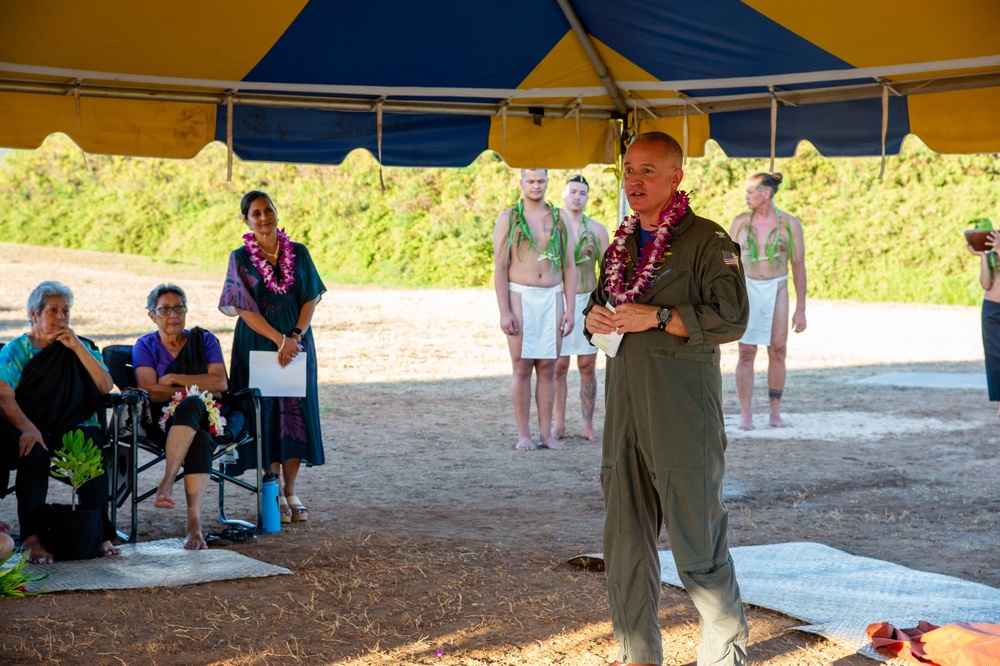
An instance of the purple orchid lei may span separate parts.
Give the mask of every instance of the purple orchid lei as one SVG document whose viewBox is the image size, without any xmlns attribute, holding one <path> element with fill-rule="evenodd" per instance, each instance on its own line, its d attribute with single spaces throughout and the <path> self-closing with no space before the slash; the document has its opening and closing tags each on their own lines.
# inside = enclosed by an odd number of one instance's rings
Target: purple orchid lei
<svg viewBox="0 0 1000 666">
<path fill-rule="evenodd" d="M 277 294 L 285 294 L 294 283 L 294 271 L 295 265 L 294 252 L 291 241 L 283 229 L 277 229 L 279 258 L 277 263 L 280 270 L 281 279 L 275 279 L 273 266 L 264 258 L 263 253 L 253 233 L 248 233 L 243 236 L 245 246 L 249 252 L 252 263 L 261 275 L 268 289 Z"/>
<path fill-rule="evenodd" d="M 615 238 L 606 255 L 606 292 L 613 298 L 616 306 L 628 302 L 632 302 L 649 288 L 654 272 L 670 246 L 670 239 L 672 232 L 688 209 L 689 198 L 686 192 L 677 190 L 672 204 L 662 211 L 653 239 L 644 246 L 641 253 L 645 260 L 637 269 L 631 280 L 626 285 L 625 276 L 629 255 L 626 245 L 626 239 L 634 232 L 639 223 L 639 217 L 637 213 L 625 218 L 615 234 Z"/>
</svg>

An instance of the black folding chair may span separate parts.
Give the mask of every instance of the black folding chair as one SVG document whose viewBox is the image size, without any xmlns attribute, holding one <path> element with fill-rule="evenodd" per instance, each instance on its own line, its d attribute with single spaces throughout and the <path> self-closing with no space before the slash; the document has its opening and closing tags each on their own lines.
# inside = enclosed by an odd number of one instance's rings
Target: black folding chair
<svg viewBox="0 0 1000 666">
<path fill-rule="evenodd" d="M 114 452 L 111 475 L 111 519 L 117 528 L 117 512 L 126 502 L 131 499 L 131 526 L 128 534 L 117 531 L 120 537 L 130 542 L 137 541 L 139 503 L 157 493 L 157 485 L 142 492 L 139 488 L 139 474 L 166 460 L 165 449 L 144 434 L 142 415 L 150 409 L 151 400 L 146 392 L 136 387 L 132 363 L 132 345 L 109 345 L 102 350 L 104 360 L 116 385 L 122 391 L 116 397 L 108 439 Z M 230 408 L 224 434 L 218 437 L 209 479 L 217 483 L 219 491 L 219 520 L 224 524 L 252 528 L 258 533 L 263 532 L 262 511 L 262 472 L 259 463 L 256 467 L 256 485 L 227 472 L 227 466 L 235 461 L 238 451 L 248 446 L 255 447 L 258 462 L 262 460 L 261 451 L 259 390 L 248 387 L 223 399 Z M 225 487 L 227 482 L 256 494 L 256 522 L 228 518 L 225 507 Z M 149 454 L 151 458 L 141 461 L 140 454 Z M 183 468 L 176 479 L 184 478 Z"/>
</svg>

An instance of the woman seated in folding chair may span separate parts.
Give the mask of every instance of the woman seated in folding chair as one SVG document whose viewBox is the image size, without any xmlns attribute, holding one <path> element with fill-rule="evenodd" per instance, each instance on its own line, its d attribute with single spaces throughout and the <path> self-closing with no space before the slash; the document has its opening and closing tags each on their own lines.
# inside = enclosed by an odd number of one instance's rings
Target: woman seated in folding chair
<svg viewBox="0 0 1000 666">
<path fill-rule="evenodd" d="M 163 408 L 169 406 L 175 393 L 197 385 L 199 392 L 208 390 L 217 401 L 227 389 L 228 383 L 221 347 L 215 335 L 200 328 L 185 329 L 187 307 L 185 292 L 175 284 L 161 284 L 152 290 L 147 299 L 148 315 L 159 329 L 138 339 L 131 352 L 136 385 L 148 393 L 152 402 L 152 423 L 147 423 L 147 436 L 164 446 L 166 454 L 164 476 L 158 488 L 154 506 L 158 508 L 172 508 L 176 505 L 171 493 L 183 462 L 184 468 L 184 485 L 187 504 L 187 531 L 184 548 L 196 550 L 208 548 L 201 526 L 200 512 L 206 493 L 216 441 L 209 432 L 213 427 L 206 402 L 199 395 L 189 395 L 181 400 L 167 420 L 161 423 Z"/>
<path fill-rule="evenodd" d="M 16 493 L 22 545 L 32 563 L 51 563 L 54 559 L 43 543 L 50 456 L 61 447 L 63 434 L 80 429 L 100 447 L 104 439 L 95 413 L 114 384 L 100 352 L 90 341 L 79 337 L 70 326 L 70 312 L 73 302 L 72 291 L 60 282 L 46 281 L 38 285 L 30 294 L 27 305 L 30 330 L 2 347 L 0 355 L 0 469 L 17 469 Z M 102 508 L 104 539 L 97 554 L 107 556 L 121 552 L 110 543 L 116 532 L 108 516 L 109 501 L 108 482 L 103 474 L 82 485 L 78 493 L 82 505 Z"/>
</svg>

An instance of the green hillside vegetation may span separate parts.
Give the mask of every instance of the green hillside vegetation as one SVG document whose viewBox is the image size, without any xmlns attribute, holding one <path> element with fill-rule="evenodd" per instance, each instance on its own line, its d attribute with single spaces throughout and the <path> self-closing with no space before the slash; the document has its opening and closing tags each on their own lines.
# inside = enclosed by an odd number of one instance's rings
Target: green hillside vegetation
<svg viewBox="0 0 1000 666">
<path fill-rule="evenodd" d="M 270 192 L 279 210 L 280 223 L 294 239 L 307 243 L 326 281 L 406 286 L 490 286 L 492 277 L 491 236 L 497 213 L 517 200 L 519 174 L 493 153 L 485 153 L 467 168 L 415 169 L 385 168 L 386 193 L 381 192 L 377 162 L 365 151 L 355 151 L 339 167 L 235 162 L 233 182 L 227 182 L 225 147 L 214 143 L 191 161 L 84 155 L 67 137 L 56 134 L 36 151 L 10 151 L 0 161 L 0 204 L 6 212 L 0 223 L 5 241 L 156 256 L 164 260 L 223 266 L 245 229 L 238 217 L 240 194 L 255 187 Z M 899 156 L 889 157 L 884 180 L 878 181 L 878 158 L 825 158 L 805 144 L 796 157 L 776 162 L 786 179 L 776 198 L 778 206 L 801 217 L 805 229 L 810 298 L 961 304 L 979 303 L 978 259 L 968 252 L 960 235 L 973 218 L 988 217 L 1000 226 L 1000 160 L 997 155 L 936 155 L 911 136 Z M 694 210 L 727 226 L 745 207 L 743 195 L 747 175 L 767 169 L 767 160 L 728 159 L 715 144 L 709 144 L 706 157 L 688 160 L 683 187 L 691 193 Z M 588 214 L 615 229 L 618 209 L 614 177 L 595 164 L 583 170 L 593 189 Z M 550 171 L 549 199 L 558 204 L 568 171 Z"/>
</svg>

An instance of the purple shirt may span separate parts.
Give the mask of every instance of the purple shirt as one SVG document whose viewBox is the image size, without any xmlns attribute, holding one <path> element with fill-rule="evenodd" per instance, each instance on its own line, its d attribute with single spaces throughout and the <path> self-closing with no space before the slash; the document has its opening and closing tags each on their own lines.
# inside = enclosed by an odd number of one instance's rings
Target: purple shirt
<svg viewBox="0 0 1000 666">
<path fill-rule="evenodd" d="M 157 331 L 145 335 L 137 340 L 132 351 L 133 368 L 148 367 L 154 369 L 158 378 L 166 374 L 166 369 L 175 359 L 164 346 Z M 205 331 L 204 338 L 207 364 L 223 364 L 224 360 L 219 341 L 212 333 Z M 190 330 L 183 330 L 186 337 L 190 335 Z"/>
</svg>

